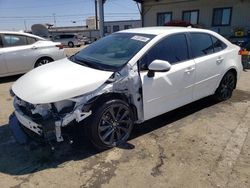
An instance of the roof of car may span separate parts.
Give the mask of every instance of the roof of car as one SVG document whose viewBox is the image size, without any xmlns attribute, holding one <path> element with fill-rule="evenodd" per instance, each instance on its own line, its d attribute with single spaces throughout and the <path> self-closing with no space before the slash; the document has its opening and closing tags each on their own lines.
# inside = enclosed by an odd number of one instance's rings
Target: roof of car
<svg viewBox="0 0 250 188">
<path fill-rule="evenodd" d="M 185 32 L 196 31 L 206 31 L 208 30 L 194 28 L 190 27 L 181 27 L 163 26 L 159 26 L 157 27 L 150 27 L 136 28 L 120 31 L 122 33 L 136 33 L 147 34 L 158 35 L 165 34 L 169 34 L 177 32 L 181 32 L 181 31 Z"/>
<path fill-rule="evenodd" d="M 36 35 L 31 34 L 23 32 L 11 31 L 0 31 L 0 34 L 12 34 L 19 35 L 23 35 L 31 37 L 34 37 L 42 40 L 46 40 L 45 39 Z"/>
</svg>

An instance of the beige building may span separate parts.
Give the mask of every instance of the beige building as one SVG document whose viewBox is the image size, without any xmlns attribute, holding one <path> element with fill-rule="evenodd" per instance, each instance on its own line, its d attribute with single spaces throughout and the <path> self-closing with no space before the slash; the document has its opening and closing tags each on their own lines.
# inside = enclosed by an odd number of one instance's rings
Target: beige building
<svg viewBox="0 0 250 188">
<path fill-rule="evenodd" d="M 119 20 L 117 21 L 105 21 L 104 24 L 104 34 L 107 35 L 112 33 L 115 32 L 126 29 L 135 28 L 141 27 L 141 20 Z M 96 21 L 95 17 L 88 17 L 86 20 L 86 25 L 88 29 L 96 29 Z M 99 27 L 99 20 L 98 22 L 98 29 Z"/>
<path fill-rule="evenodd" d="M 241 32 L 241 34 L 245 35 L 249 34 L 250 28 L 250 0 L 133 0 L 142 3 L 142 18 L 143 26 L 157 26 L 163 25 L 168 22 L 172 20 L 184 20 L 193 24 L 197 24 L 205 28 L 213 30 L 223 35 L 228 36 L 234 35 L 236 31 L 243 30 L 244 33 Z"/>
<path fill-rule="evenodd" d="M 88 17 L 86 20 L 86 25 L 88 28 L 89 29 L 95 29 L 99 28 L 99 19 L 96 24 L 96 17 L 94 16 L 92 17 Z"/>
</svg>

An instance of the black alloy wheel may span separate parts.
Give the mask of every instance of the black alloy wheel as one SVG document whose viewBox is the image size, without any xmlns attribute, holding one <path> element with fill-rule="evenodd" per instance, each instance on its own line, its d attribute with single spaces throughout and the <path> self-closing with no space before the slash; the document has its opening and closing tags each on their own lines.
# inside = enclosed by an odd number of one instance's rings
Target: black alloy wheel
<svg viewBox="0 0 250 188">
<path fill-rule="evenodd" d="M 222 79 L 220 84 L 217 90 L 216 91 L 214 96 L 217 101 L 223 101 L 228 99 L 231 98 L 233 91 L 236 85 L 236 78 L 233 72 L 229 72 L 227 73 L 226 73 Z"/>
<path fill-rule="evenodd" d="M 91 119 L 90 128 L 91 132 L 90 136 L 92 143 L 100 149 L 105 149 L 117 146 L 121 144 L 126 142 L 130 135 L 133 127 L 133 118 L 131 110 L 128 104 L 121 100 L 116 99 L 114 100 L 108 101 L 106 102 L 99 108 L 97 110 L 93 116 L 95 116 Z"/>
</svg>

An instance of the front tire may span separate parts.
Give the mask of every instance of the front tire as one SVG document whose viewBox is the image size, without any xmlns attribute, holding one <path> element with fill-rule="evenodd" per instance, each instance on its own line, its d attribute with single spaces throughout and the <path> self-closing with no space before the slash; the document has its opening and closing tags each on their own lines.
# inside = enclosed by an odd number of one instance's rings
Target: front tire
<svg viewBox="0 0 250 188">
<path fill-rule="evenodd" d="M 91 141 L 98 149 L 106 149 L 114 147 L 122 144 L 126 142 L 130 135 L 134 125 L 133 121 L 133 117 L 131 109 L 128 104 L 121 100 L 115 99 L 116 100 L 111 100 L 103 103 L 99 108 L 93 109 L 93 116 L 89 120 L 89 124 L 87 128 L 87 131 Z"/>
<path fill-rule="evenodd" d="M 227 72 L 222 79 L 219 86 L 216 91 L 214 95 L 215 100 L 220 101 L 224 101 L 230 98 L 231 98 L 234 88 L 235 90 L 236 82 L 236 77 L 234 73 L 232 72 Z"/>
</svg>

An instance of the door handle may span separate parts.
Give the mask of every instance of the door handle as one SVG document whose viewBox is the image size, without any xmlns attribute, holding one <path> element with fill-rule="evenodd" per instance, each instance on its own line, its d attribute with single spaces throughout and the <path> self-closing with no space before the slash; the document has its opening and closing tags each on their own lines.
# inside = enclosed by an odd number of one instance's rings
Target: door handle
<svg viewBox="0 0 250 188">
<path fill-rule="evenodd" d="M 184 72 L 188 74 L 189 74 L 195 70 L 195 68 L 194 67 L 191 67 L 187 68 Z"/>
<path fill-rule="evenodd" d="M 34 45 L 31 49 L 35 50 L 36 49 L 38 48 L 35 46 Z"/>
<path fill-rule="evenodd" d="M 219 64 L 223 62 L 224 58 L 220 57 L 218 57 L 217 61 L 216 59 L 217 64 Z"/>
</svg>

